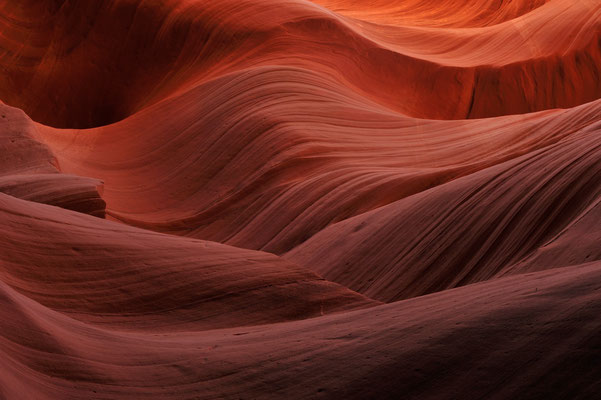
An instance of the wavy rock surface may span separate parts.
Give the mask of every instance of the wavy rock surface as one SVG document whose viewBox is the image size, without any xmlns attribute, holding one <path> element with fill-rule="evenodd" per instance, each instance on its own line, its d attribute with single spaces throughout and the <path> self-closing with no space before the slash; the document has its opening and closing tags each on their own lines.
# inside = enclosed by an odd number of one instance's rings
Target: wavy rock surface
<svg viewBox="0 0 601 400">
<path fill-rule="evenodd" d="M 514 159 L 491 167 L 328 227 L 289 253 L 287 258 L 311 266 L 326 277 L 380 300 L 389 301 L 421 295 L 491 278 L 528 255 L 572 223 L 601 198 L 601 133 L 599 122 L 601 110 L 596 102 L 555 116 L 556 123 L 562 120 L 580 127 L 578 131 L 556 143 Z M 583 119 L 589 122 L 582 126 Z"/>
<path fill-rule="evenodd" d="M 124 0 L 81 2 L 51 0 L 5 1 L 0 4 L 1 64 L 0 96 L 8 103 L 23 109 L 35 120 L 52 126 L 77 128 L 97 126 L 120 120 L 162 99 L 223 75 L 262 65 L 293 66 L 307 69 L 335 79 L 341 84 L 385 106 L 410 116 L 449 119 L 473 118 L 529 112 L 551 108 L 575 106 L 601 97 L 599 37 L 601 5 L 595 0 L 555 0 L 524 13 L 518 2 L 502 2 L 499 14 L 516 17 L 494 25 L 464 29 L 480 17 L 479 10 L 492 8 L 489 1 L 447 3 L 474 4 L 464 8 L 422 1 L 424 12 L 439 15 L 451 7 L 458 13 L 447 21 L 462 17 L 452 27 L 404 25 L 403 20 L 379 25 L 359 7 L 352 19 L 306 0 L 209 1 L 166 0 L 157 2 Z M 417 9 L 414 18 L 425 19 Z"/>
<path fill-rule="evenodd" d="M 0 399 L 400 399 L 491 398 L 592 399 L 601 391 L 601 342 L 601 206 L 601 2 L 594 0 L 285 0 L 90 0 L 0 0 L 0 359 Z"/>
<path fill-rule="evenodd" d="M 0 284 L 1 335 L 0 349 L 4 360 L 1 377 L 3 396 L 10 398 L 138 398 L 142 399 L 281 398 L 395 398 L 402 397 L 431 399 L 461 397 L 514 398 L 593 398 L 599 390 L 600 370 L 590 367 L 599 361 L 599 313 L 601 309 L 601 266 L 596 263 L 489 282 L 365 310 L 282 324 L 199 332 L 157 334 L 152 330 L 130 333 L 108 330 L 86 324 L 51 310 L 18 293 L 5 284 Z"/>
<path fill-rule="evenodd" d="M 151 107 L 120 123 L 87 131 L 40 130 L 66 170 L 81 175 L 99 177 L 105 182 L 104 196 L 110 216 L 134 225 L 278 253 L 288 251 L 331 223 L 350 217 L 556 142 L 600 118 L 595 103 L 564 113 L 559 111 L 474 121 L 433 121 L 412 119 L 379 109 L 348 92 L 343 95 L 323 87 L 329 82 L 307 71 L 270 68 L 249 71 L 222 79 Z M 249 110 L 248 95 L 257 98 Z M 157 122 L 156 115 L 166 115 Z"/>
<path fill-rule="evenodd" d="M 0 151 L 3 155 L 0 159 L 0 193 L 4 193 L 27 200 L 48 204 L 97 216 L 104 217 L 106 204 L 101 198 L 102 184 L 100 180 L 61 173 L 57 159 L 47 146 L 40 142 L 39 134 L 33 122 L 20 110 L 0 104 Z"/>
<path fill-rule="evenodd" d="M 193 330 L 264 323 L 317 316 L 336 311 L 363 307 L 376 304 L 340 286 L 327 282 L 310 271 L 270 254 L 235 248 L 219 244 L 167 236 L 130 227 L 53 207 L 39 205 L 2 195 L 0 206 L 1 220 L 11 228 L 5 235 L 1 245 L 2 281 L 41 304 L 88 322 L 111 326 L 118 329 Z"/>
</svg>

